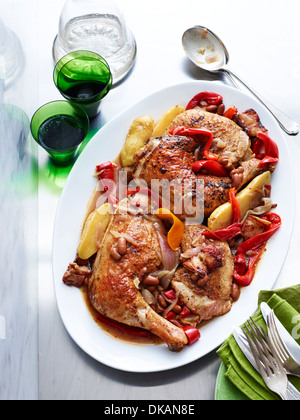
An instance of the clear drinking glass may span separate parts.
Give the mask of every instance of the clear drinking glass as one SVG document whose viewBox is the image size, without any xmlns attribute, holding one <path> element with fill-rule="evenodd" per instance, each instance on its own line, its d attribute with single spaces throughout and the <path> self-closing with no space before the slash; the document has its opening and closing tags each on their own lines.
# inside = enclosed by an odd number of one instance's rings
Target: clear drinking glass
<svg viewBox="0 0 300 420">
<path fill-rule="evenodd" d="M 80 50 L 88 50 L 96 53 L 103 57 L 109 64 L 113 77 L 114 84 L 120 81 L 129 72 L 133 65 L 136 57 L 136 43 L 133 35 L 127 26 L 122 13 L 115 4 L 113 0 L 67 0 L 61 14 L 58 34 L 54 41 L 53 50 L 53 55 L 55 63 L 68 53 Z"/>
</svg>

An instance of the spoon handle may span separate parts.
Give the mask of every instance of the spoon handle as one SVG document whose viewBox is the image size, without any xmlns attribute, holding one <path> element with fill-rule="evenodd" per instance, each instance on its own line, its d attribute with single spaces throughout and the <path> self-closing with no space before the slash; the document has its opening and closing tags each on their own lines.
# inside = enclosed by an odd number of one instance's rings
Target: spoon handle
<svg viewBox="0 0 300 420">
<path fill-rule="evenodd" d="M 261 103 L 265 106 L 278 122 L 281 127 L 287 134 L 291 135 L 295 135 L 299 133 L 300 127 L 298 123 L 292 120 L 274 106 L 264 99 L 247 84 L 236 74 L 230 70 L 227 66 L 222 69 L 229 77 L 234 77 L 248 89 Z"/>
</svg>

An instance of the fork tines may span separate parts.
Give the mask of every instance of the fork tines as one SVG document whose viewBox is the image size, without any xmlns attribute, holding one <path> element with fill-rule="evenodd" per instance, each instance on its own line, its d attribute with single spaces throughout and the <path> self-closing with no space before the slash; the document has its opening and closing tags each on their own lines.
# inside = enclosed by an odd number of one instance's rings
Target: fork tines
<svg viewBox="0 0 300 420">
<path fill-rule="evenodd" d="M 254 320 L 251 317 L 242 328 L 246 337 L 252 353 L 253 353 L 257 367 L 264 381 L 269 389 L 281 396 L 282 399 L 287 399 L 287 376 L 282 365 L 278 359 L 274 350 L 274 348 L 269 338 L 262 327 L 258 326 Z"/>
<path fill-rule="evenodd" d="M 280 336 L 276 325 L 274 316 L 274 312 L 272 310 L 272 312 L 268 318 L 270 328 L 269 329 L 270 338 L 273 345 L 279 358 L 282 363 L 290 357 L 287 349 Z"/>
<path fill-rule="evenodd" d="M 256 361 L 258 368 L 263 364 L 264 367 L 269 370 L 272 366 L 273 356 L 272 351 L 270 346 L 270 342 L 264 330 L 254 321 L 251 316 L 243 328 L 243 330 L 247 339 Z M 252 340 L 248 337 L 251 336 Z"/>
</svg>

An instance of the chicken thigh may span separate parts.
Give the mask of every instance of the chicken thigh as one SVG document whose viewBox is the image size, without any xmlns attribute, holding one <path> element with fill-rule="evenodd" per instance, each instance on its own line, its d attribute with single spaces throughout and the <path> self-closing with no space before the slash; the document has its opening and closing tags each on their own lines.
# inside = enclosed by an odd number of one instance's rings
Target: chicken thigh
<svg viewBox="0 0 300 420">
<path fill-rule="evenodd" d="M 214 141 L 211 148 L 211 152 L 223 157 L 227 157 L 230 163 L 234 165 L 244 159 L 245 155 L 249 152 L 251 144 L 248 135 L 236 123 L 229 119 L 215 114 L 198 109 L 192 109 L 184 112 L 174 119 L 168 129 L 168 131 L 175 127 L 182 126 L 189 128 L 199 128 L 208 130 L 212 132 L 214 136 Z"/>
<path fill-rule="evenodd" d="M 184 112 L 176 117 L 166 131 L 165 136 L 149 139 L 145 146 L 135 156 L 135 165 L 133 169 L 133 179 L 141 179 L 147 182 L 148 186 L 160 193 L 162 197 L 169 198 L 171 204 L 170 208 L 176 215 L 193 218 L 197 217 L 198 222 L 201 222 L 199 207 L 202 211 L 203 218 L 207 218 L 215 209 L 229 200 L 229 190 L 234 187 L 239 190 L 256 176 L 262 173 L 265 169 L 260 166 L 260 161 L 254 157 L 251 147 L 251 141 L 247 134 L 234 122 L 227 118 L 198 109 L 194 109 Z M 196 128 L 210 130 L 214 137 L 210 152 L 219 156 L 219 161 L 228 172 L 228 177 L 220 177 L 202 174 L 195 174 L 192 169 L 192 164 L 197 160 L 201 160 L 203 151 L 207 140 L 195 136 L 189 137 L 174 135 L 168 135 L 170 130 L 177 127 Z M 171 189 L 158 191 L 153 185 L 153 180 L 160 182 L 170 181 Z M 191 208 L 177 208 L 178 202 L 188 195 L 192 196 Z"/>
<path fill-rule="evenodd" d="M 139 209 L 145 197 L 137 194 L 134 199 L 125 199 L 119 205 L 108 228 L 95 262 L 91 279 L 89 285 L 89 296 L 92 306 L 101 314 L 109 318 L 129 326 L 138 327 L 148 330 L 165 341 L 172 351 L 179 351 L 187 342 L 187 338 L 183 330 L 157 314 L 144 299 L 139 288 L 140 272 L 151 274 L 162 268 L 162 255 L 159 236 L 159 231 L 164 228 L 161 221 L 155 217 L 155 224 L 151 218 L 146 218 L 141 210 L 137 212 L 133 205 L 139 200 Z M 123 237 L 123 249 L 118 249 L 118 240 Z M 123 211 L 127 205 L 128 209 Z M 124 243 L 127 244 L 124 250 Z"/>
<path fill-rule="evenodd" d="M 206 129 L 212 132 L 214 136 L 214 140 L 211 148 L 211 152 L 219 156 L 219 161 L 228 169 L 233 180 L 234 187 L 239 190 L 257 176 L 261 174 L 265 169 L 260 166 L 260 161 L 256 159 L 251 148 L 251 141 L 250 137 L 256 136 L 259 131 L 267 132 L 267 130 L 263 127 L 257 114 L 254 110 L 250 110 L 238 115 L 237 120 L 239 124 L 225 117 L 198 109 L 192 109 L 181 114 L 173 120 L 167 131 L 178 126 L 183 126 L 189 128 L 197 128 Z M 234 182 L 235 172 L 243 173 L 237 185 Z M 267 169 L 273 172 L 276 168 L 270 164 Z M 250 126 L 251 129 L 246 127 L 246 118 Z M 235 170 L 240 167 L 242 171 Z M 240 124 L 243 120 L 244 125 Z"/>
<path fill-rule="evenodd" d="M 194 217 L 197 209 L 201 208 L 203 217 L 207 217 L 219 206 L 229 200 L 229 193 L 232 186 L 230 177 L 219 177 L 207 175 L 198 175 L 193 172 L 192 165 L 195 161 L 195 152 L 200 145 L 195 138 L 179 136 L 165 136 L 157 138 L 153 138 L 148 141 L 145 147 L 138 152 L 135 157 L 135 166 L 133 170 L 133 176 L 135 180 L 141 179 L 147 182 L 148 186 L 156 192 L 160 192 L 164 199 L 170 199 L 170 208 L 177 216 Z M 158 191 L 155 185 L 156 181 L 169 182 L 169 189 Z M 189 193 L 192 197 L 192 209 L 187 209 L 183 204 L 183 200 Z"/>
<path fill-rule="evenodd" d="M 181 266 L 177 271 L 172 282 L 172 286 L 175 291 L 180 293 L 180 299 L 189 309 L 194 316 L 195 314 L 194 322 L 198 324 L 205 320 L 209 320 L 214 317 L 223 315 L 231 310 L 232 306 L 231 294 L 232 290 L 234 265 L 232 253 L 227 242 L 207 240 L 202 234 L 206 229 L 203 225 L 195 225 L 193 226 L 186 226 L 186 228 L 181 247 L 183 252 L 181 256 Z"/>
</svg>

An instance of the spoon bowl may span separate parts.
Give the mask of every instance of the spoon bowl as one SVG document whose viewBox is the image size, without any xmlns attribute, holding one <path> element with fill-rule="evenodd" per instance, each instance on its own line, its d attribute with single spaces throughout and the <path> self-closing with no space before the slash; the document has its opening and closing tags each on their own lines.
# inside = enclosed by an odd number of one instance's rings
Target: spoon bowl
<svg viewBox="0 0 300 420">
<path fill-rule="evenodd" d="M 189 58 L 195 65 L 208 71 L 218 71 L 224 67 L 229 62 L 229 54 L 227 49 L 218 36 L 212 32 L 201 26 L 195 26 L 184 33 L 182 41 L 186 53 Z"/>
<path fill-rule="evenodd" d="M 285 132 L 290 135 L 295 135 L 299 133 L 300 127 L 298 123 L 292 120 L 264 99 L 235 73 L 228 68 L 229 54 L 227 49 L 219 37 L 210 30 L 202 26 L 194 26 L 186 31 L 183 36 L 182 41 L 183 47 L 190 60 L 198 67 L 204 70 L 212 72 L 223 72 L 238 89 L 235 79 L 239 81 L 243 85 L 265 106 L 274 117 Z"/>
</svg>

